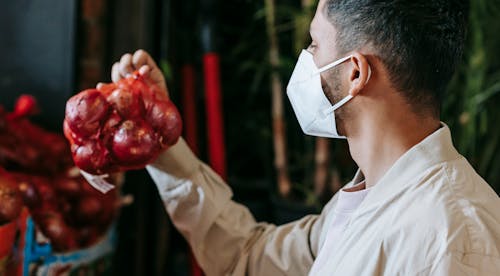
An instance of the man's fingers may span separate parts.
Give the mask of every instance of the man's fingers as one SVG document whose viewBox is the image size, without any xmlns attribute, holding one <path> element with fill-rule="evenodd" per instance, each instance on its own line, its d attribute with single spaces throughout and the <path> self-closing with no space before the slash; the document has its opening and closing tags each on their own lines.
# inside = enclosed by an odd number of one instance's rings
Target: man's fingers
<svg viewBox="0 0 500 276">
<path fill-rule="evenodd" d="M 136 51 L 135 52 L 133 55 L 132 61 L 135 67 L 147 64 L 148 55 L 144 50 L 140 49 Z"/>
<path fill-rule="evenodd" d="M 141 49 L 136 51 L 135 52 L 132 58 L 132 62 L 137 69 L 143 65 L 150 65 L 151 61 L 151 58 L 147 52 Z"/>
<path fill-rule="evenodd" d="M 139 74 L 147 77 L 161 89 L 167 91 L 165 80 L 161 71 L 158 67 L 156 63 L 149 54 L 145 51 L 140 49 L 134 52 L 133 55 L 129 53 L 123 55 L 119 62 L 115 63 L 112 67 L 111 77 L 113 82 L 117 82 L 121 79 L 125 78 L 136 70 L 138 70 Z"/>
<path fill-rule="evenodd" d="M 135 52 L 132 58 L 132 62 L 135 67 L 135 68 L 139 68 L 144 65 L 148 65 L 151 68 L 157 67 L 155 62 L 149 54 L 145 51 L 141 49 Z"/>
<path fill-rule="evenodd" d="M 132 55 L 130 54 L 126 54 L 124 55 L 123 55 L 120 61 L 120 63 L 119 70 L 122 77 L 127 77 L 127 75 L 132 73 L 134 70 L 132 63 Z"/>
<path fill-rule="evenodd" d="M 115 62 L 112 67 L 111 77 L 113 82 L 118 82 L 121 78 L 119 67 L 120 66 L 118 62 Z"/>
<path fill-rule="evenodd" d="M 144 75 L 148 74 L 151 70 L 151 67 L 148 65 L 144 65 L 139 68 L 139 73 L 140 75 Z"/>
</svg>

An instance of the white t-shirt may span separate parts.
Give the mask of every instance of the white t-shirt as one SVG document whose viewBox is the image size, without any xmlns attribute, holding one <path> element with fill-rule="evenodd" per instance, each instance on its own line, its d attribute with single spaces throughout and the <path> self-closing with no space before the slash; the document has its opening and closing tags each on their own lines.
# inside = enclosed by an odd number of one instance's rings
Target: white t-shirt
<svg viewBox="0 0 500 276">
<path fill-rule="evenodd" d="M 338 202 L 333 211 L 334 215 L 326 237 L 325 242 L 319 251 L 319 253 L 310 271 L 309 275 L 317 275 L 319 269 L 327 263 L 330 255 L 336 252 L 336 246 L 343 235 L 350 218 L 353 213 L 360 205 L 363 200 L 364 200 L 370 189 L 365 187 L 365 181 L 357 184 L 352 187 L 343 189 L 339 191 Z"/>
</svg>

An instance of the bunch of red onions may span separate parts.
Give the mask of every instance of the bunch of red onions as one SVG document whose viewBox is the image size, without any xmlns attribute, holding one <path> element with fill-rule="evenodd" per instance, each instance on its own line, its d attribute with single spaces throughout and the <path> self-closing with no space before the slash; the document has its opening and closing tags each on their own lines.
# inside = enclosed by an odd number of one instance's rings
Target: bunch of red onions
<svg viewBox="0 0 500 276">
<path fill-rule="evenodd" d="M 73 159 L 76 165 L 86 172 L 97 175 L 113 172 L 142 168 L 158 157 L 161 152 L 176 143 L 181 133 L 182 127 L 181 118 L 177 109 L 165 93 L 152 84 L 137 72 L 128 77 L 123 79 L 116 83 L 107 84 L 95 89 L 87 89 L 69 99 L 67 103 L 64 124 L 64 134 L 70 142 Z"/>
</svg>

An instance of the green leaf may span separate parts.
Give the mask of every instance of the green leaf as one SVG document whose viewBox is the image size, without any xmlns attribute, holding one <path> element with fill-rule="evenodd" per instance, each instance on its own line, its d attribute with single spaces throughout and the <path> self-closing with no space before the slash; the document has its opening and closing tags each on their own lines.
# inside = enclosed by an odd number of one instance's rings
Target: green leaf
<svg viewBox="0 0 500 276">
<path fill-rule="evenodd" d="M 500 81 L 499 81 L 484 91 L 475 95 L 472 99 L 475 105 L 479 105 L 483 104 L 488 100 L 500 92 Z"/>
<path fill-rule="evenodd" d="M 161 60 L 160 61 L 160 66 L 161 70 L 167 81 L 167 83 L 173 82 L 174 77 L 173 76 L 173 72 L 172 67 L 168 61 L 164 59 L 163 59 Z"/>
</svg>

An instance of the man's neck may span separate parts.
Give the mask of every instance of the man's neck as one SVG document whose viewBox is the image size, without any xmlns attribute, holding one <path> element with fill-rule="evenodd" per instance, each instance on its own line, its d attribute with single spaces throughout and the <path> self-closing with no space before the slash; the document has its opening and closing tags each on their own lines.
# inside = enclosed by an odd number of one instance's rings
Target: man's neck
<svg viewBox="0 0 500 276">
<path fill-rule="evenodd" d="M 360 125 L 356 134 L 348 139 L 349 146 L 352 157 L 364 174 L 367 188 L 374 186 L 402 155 L 440 127 L 440 122 L 436 119 L 423 119 L 412 116 L 402 116 L 398 121 L 393 118 L 385 120 L 379 120 L 375 123 L 377 120 L 366 120 Z M 379 122 L 388 122 L 382 124 Z"/>
</svg>

